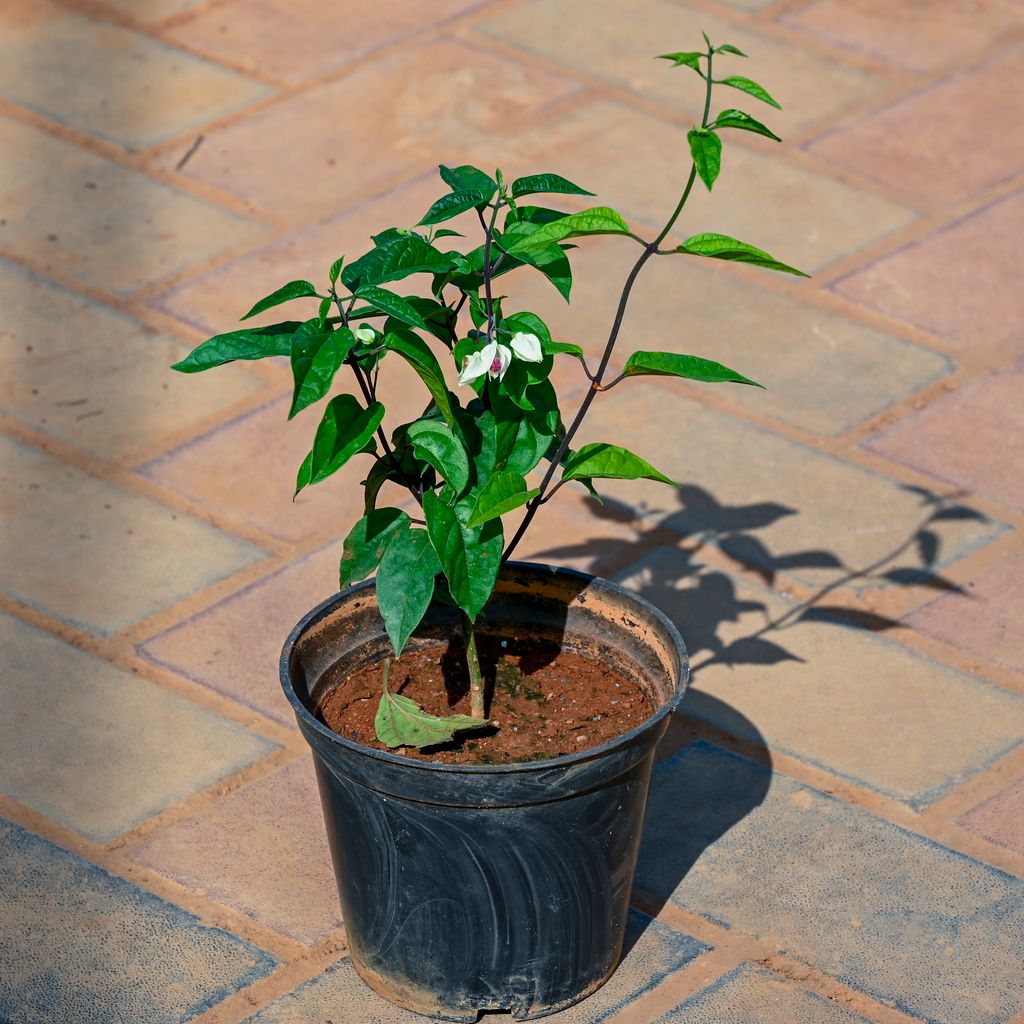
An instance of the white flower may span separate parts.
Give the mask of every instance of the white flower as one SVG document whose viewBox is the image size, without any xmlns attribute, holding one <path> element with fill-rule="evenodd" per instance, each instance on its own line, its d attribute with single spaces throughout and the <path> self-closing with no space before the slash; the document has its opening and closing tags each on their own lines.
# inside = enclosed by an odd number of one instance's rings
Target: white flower
<svg viewBox="0 0 1024 1024">
<path fill-rule="evenodd" d="M 512 354 L 509 348 L 492 341 L 479 351 L 467 356 L 459 379 L 459 385 L 468 384 L 482 376 L 486 373 L 493 379 L 501 381 L 511 361 Z"/>
<path fill-rule="evenodd" d="M 376 337 L 376 331 L 370 325 L 362 325 L 354 331 L 355 338 L 360 342 L 366 344 L 373 342 Z"/>
<path fill-rule="evenodd" d="M 529 362 L 542 362 L 543 354 L 539 338 L 534 334 L 518 332 L 511 338 L 510 345 L 513 353 L 522 360 Z"/>
<path fill-rule="evenodd" d="M 495 341 L 491 342 L 482 349 L 466 358 L 459 379 L 459 384 L 467 384 L 486 374 L 500 381 L 503 377 L 511 361 L 513 355 L 527 362 L 541 362 L 543 355 L 540 341 L 536 335 L 521 332 L 517 332 L 510 341 L 510 348 Z"/>
</svg>

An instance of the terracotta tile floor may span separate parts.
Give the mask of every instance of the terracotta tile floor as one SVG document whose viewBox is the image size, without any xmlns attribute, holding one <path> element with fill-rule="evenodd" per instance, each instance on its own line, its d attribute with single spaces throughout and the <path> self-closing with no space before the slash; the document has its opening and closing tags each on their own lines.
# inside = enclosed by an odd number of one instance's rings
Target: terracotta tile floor
<svg viewBox="0 0 1024 1024">
<path fill-rule="evenodd" d="M 759 80 L 786 108 L 780 115 L 738 92 L 717 99 L 764 117 L 787 141 L 731 133 L 713 196 L 699 189 L 678 230 L 730 232 L 814 273 L 806 282 L 716 262 L 655 265 L 639 282 L 621 344 L 718 358 L 767 384 L 768 392 L 657 380 L 600 399 L 584 440 L 624 439 L 680 482 L 678 489 L 615 482 L 602 509 L 566 489 L 519 553 L 616 577 L 676 620 L 695 663 L 694 687 L 659 751 L 624 960 L 612 983 L 552 1023 L 1024 1024 L 1024 669 L 1023 310 L 1017 270 L 1024 198 L 1020 95 L 1024 90 L 1024 5 L 1017 0 L 449 0 L 435 4 L 320 5 L 309 0 L 16 0 L 0 9 L 0 467 L 4 504 L 0 606 L 0 1021 L 83 1024 L 415 1024 L 360 983 L 349 961 L 306 749 L 276 684 L 276 653 L 292 622 L 335 587 L 340 538 L 359 511 L 358 470 L 288 501 L 315 414 L 287 423 L 288 367 L 250 363 L 187 381 L 161 369 L 284 280 L 315 275 L 394 219 L 410 227 L 438 194 L 437 163 L 499 165 L 511 176 L 553 170 L 591 187 L 645 233 L 664 218 L 689 159 L 684 135 L 702 99 L 697 78 L 651 57 L 698 46 L 701 29 L 750 53 L 726 69 Z M 599 352 L 630 252 L 614 241 L 580 247 L 571 309 L 540 278 L 507 279 L 514 301 L 545 316 L 560 336 Z M 397 375 L 393 401 L 419 401 L 418 380 Z M 584 383 L 559 367 L 576 401 Z"/>
</svg>

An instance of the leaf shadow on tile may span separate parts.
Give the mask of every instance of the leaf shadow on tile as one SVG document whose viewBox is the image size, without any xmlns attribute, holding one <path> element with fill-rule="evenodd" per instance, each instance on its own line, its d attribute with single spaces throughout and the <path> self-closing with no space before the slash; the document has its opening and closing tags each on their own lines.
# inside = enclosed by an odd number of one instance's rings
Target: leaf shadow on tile
<svg viewBox="0 0 1024 1024">
<path fill-rule="evenodd" d="M 632 527 L 632 537 L 597 537 L 590 535 L 580 544 L 561 545 L 538 552 L 536 557 L 554 560 L 591 555 L 589 571 L 606 577 L 615 575 L 656 549 L 669 549 L 682 556 L 683 572 L 679 573 L 680 558 L 673 558 L 671 571 L 649 566 L 643 582 L 632 587 L 655 606 L 684 610 L 687 647 L 694 675 L 711 664 L 742 665 L 771 665 L 798 658 L 785 647 L 784 630 L 800 622 L 817 621 L 882 633 L 902 623 L 849 600 L 849 593 L 865 587 L 910 588 L 969 596 L 964 588 L 941 572 L 944 552 L 943 524 L 971 520 L 987 523 L 989 517 L 961 502 L 965 492 L 942 494 L 911 485 L 899 485 L 919 498 L 921 510 L 918 523 L 908 528 L 902 540 L 867 565 L 849 566 L 836 552 L 822 548 L 773 552 L 757 533 L 784 517 L 799 516 L 799 510 L 773 500 L 733 506 L 722 502 L 709 490 L 694 484 L 682 484 L 673 493 L 678 509 L 651 514 L 609 500 L 603 505 L 587 502 L 596 519 Z M 784 586 L 779 577 L 796 569 L 829 569 L 836 575 L 803 602 L 789 602 L 784 612 L 739 596 L 733 577 L 702 562 L 703 553 L 713 547 L 728 555 L 739 567 L 751 571 L 769 588 Z M 761 612 L 765 623 L 757 630 L 727 641 L 722 638 L 723 627 L 750 612 Z"/>
<path fill-rule="evenodd" d="M 674 507 L 653 517 L 612 502 L 591 506 L 599 521 L 616 525 L 615 536 L 602 536 L 598 527 L 584 541 L 538 551 L 537 559 L 554 561 L 590 555 L 589 572 L 608 577 L 630 576 L 628 586 L 657 607 L 670 610 L 682 627 L 695 678 L 709 665 L 768 666 L 805 659 L 787 648 L 786 628 L 806 621 L 872 633 L 886 632 L 900 625 L 899 621 L 866 609 L 851 594 L 864 585 L 966 594 L 960 585 L 942 574 L 944 524 L 967 520 L 985 521 L 986 516 L 961 502 L 962 493 L 940 494 L 910 486 L 920 503 L 920 517 L 890 549 L 867 565 L 849 566 L 833 551 L 814 548 L 782 552 L 772 551 L 757 533 L 783 517 L 800 515 L 798 509 L 773 501 L 728 505 L 699 485 L 683 485 L 673 492 Z M 652 806 L 674 808 L 679 824 L 657 821 L 659 832 L 668 827 L 676 838 L 667 862 L 662 848 L 656 868 L 645 864 L 642 847 L 637 877 L 658 878 L 657 892 L 639 892 L 641 907 L 654 917 L 706 849 L 741 822 L 764 801 L 772 775 L 759 772 L 763 785 L 738 790 L 727 780 L 710 775 L 688 779 L 688 791 L 674 799 L 656 799 L 658 787 L 671 783 L 656 772 L 652 781 Z M 658 753 L 666 755 L 695 740 L 721 743 L 722 735 L 743 742 L 745 755 L 770 769 L 773 761 L 763 731 L 739 709 L 701 690 L 690 690 Z M 779 587 L 785 570 L 807 567 L 835 569 L 836 577 L 802 602 L 792 602 L 763 589 L 764 601 L 757 600 L 758 589 L 738 585 L 738 579 L 701 561 L 712 545 L 758 576 L 766 588 Z M 749 622 L 752 611 L 759 617 L 757 628 L 737 630 L 733 624 Z M 639 576 L 632 573 L 638 564 L 644 567 Z"/>
</svg>

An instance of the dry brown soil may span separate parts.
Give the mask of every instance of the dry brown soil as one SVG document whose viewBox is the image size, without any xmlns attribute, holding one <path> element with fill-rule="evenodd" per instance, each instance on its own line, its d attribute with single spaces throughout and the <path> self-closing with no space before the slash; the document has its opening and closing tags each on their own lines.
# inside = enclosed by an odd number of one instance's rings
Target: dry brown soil
<svg viewBox="0 0 1024 1024">
<path fill-rule="evenodd" d="M 474 732 L 461 733 L 454 742 L 420 751 L 410 747 L 399 748 L 398 753 L 411 758 L 461 764 L 498 764 L 531 761 L 573 753 L 601 744 L 635 727 L 652 714 L 651 704 L 636 681 L 605 665 L 549 643 L 508 641 L 480 646 L 481 665 L 490 696 L 488 710 L 490 725 Z M 389 690 L 414 700 L 434 715 L 470 714 L 468 671 L 461 642 L 406 653 L 391 663 Z M 375 737 L 374 722 L 382 687 L 382 662 L 362 668 L 349 676 L 325 699 L 319 715 L 331 729 L 366 746 L 387 750 Z"/>
</svg>

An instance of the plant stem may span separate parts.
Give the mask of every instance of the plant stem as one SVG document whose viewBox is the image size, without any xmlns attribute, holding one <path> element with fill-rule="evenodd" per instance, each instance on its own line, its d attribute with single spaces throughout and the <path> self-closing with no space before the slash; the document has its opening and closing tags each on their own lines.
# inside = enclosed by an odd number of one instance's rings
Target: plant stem
<svg viewBox="0 0 1024 1024">
<path fill-rule="evenodd" d="M 490 264 L 490 257 L 494 227 L 501 204 L 500 198 L 493 206 L 492 213 L 489 224 L 485 221 L 483 212 L 478 210 L 478 215 L 485 234 L 484 254 L 482 272 L 485 291 L 486 311 L 488 319 L 487 330 L 487 341 L 491 342 L 494 329 L 493 300 L 492 293 L 491 280 L 493 269 Z"/>
<path fill-rule="evenodd" d="M 714 50 L 709 44 L 708 48 L 707 59 L 706 91 L 705 104 L 702 119 L 702 127 L 706 128 L 708 124 L 708 119 L 710 111 L 710 106 L 712 87 L 712 61 Z"/>
<path fill-rule="evenodd" d="M 531 523 L 538 509 L 543 502 L 555 471 L 559 467 L 595 396 L 605 388 L 602 381 L 619 335 L 633 285 L 641 270 L 671 230 L 686 204 L 696 179 L 696 166 L 692 165 L 688 180 L 678 204 L 664 227 L 655 240 L 647 244 L 625 281 L 607 343 L 600 364 L 576 416 L 564 436 L 542 480 L 539 493 L 527 506 L 526 513 L 516 533 L 507 546 L 502 556 L 502 562 L 507 561 Z"/>
<path fill-rule="evenodd" d="M 377 435 L 386 457 L 403 483 L 417 501 L 422 505 L 422 496 L 408 479 L 401 469 L 399 461 L 390 446 L 382 426 L 378 426 Z M 375 396 L 376 388 L 369 385 L 365 374 L 354 355 L 345 360 L 351 367 L 368 408 L 376 400 Z M 351 309 L 355 301 L 354 295 L 347 311 L 333 286 L 330 293 L 347 328 Z"/>
<path fill-rule="evenodd" d="M 462 612 L 462 628 L 466 650 L 467 662 L 470 679 L 471 716 L 480 719 L 486 719 L 485 694 L 484 684 L 480 666 L 473 624 L 467 613 Z"/>
</svg>

